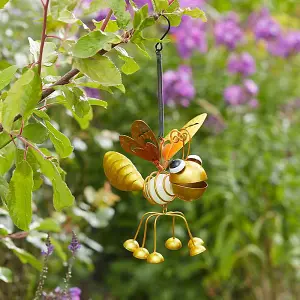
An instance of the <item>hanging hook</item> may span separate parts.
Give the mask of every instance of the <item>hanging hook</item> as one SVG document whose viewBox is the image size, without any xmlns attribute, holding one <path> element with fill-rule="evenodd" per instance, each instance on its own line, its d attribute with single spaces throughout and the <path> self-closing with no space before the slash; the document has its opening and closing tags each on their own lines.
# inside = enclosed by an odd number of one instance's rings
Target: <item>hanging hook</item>
<svg viewBox="0 0 300 300">
<path fill-rule="evenodd" d="M 171 28 L 170 20 L 164 15 L 160 15 L 165 18 L 168 24 L 168 26 L 167 30 L 160 39 L 161 41 L 166 37 L 169 32 Z M 163 50 L 163 46 L 162 42 L 158 42 L 155 46 L 156 51 L 157 53 L 162 51 Z"/>
</svg>

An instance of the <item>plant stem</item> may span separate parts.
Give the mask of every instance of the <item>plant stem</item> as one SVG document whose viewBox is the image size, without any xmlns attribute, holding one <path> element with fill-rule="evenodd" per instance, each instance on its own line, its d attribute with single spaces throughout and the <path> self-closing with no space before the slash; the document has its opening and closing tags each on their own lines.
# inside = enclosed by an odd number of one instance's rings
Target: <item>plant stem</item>
<svg viewBox="0 0 300 300">
<path fill-rule="evenodd" d="M 47 18 L 49 3 L 50 0 L 46 0 L 45 4 L 43 6 L 44 13 L 43 16 L 43 26 L 41 39 L 40 50 L 38 64 L 38 73 L 41 74 L 42 62 L 43 52 L 46 38 L 47 38 L 46 32 L 47 26 Z"/>
<path fill-rule="evenodd" d="M 72 78 L 76 76 L 76 75 L 81 72 L 77 69 L 72 69 L 64 75 L 57 81 L 51 86 L 43 91 L 41 99 L 39 103 L 55 91 L 54 87 L 56 86 L 68 84 Z M 112 11 L 110 10 L 107 15 L 105 19 L 107 22 L 104 21 L 102 25 L 101 30 L 104 31 L 112 14 Z M 102 50 L 98 52 L 99 55 L 103 55 L 107 53 L 107 51 L 106 50 Z M 14 121 L 16 121 L 22 117 L 19 113 L 14 119 Z M 117 44 L 113 44 L 112 47 L 113 48 L 117 46 L 123 42 L 121 42 Z M 3 130 L 3 128 L 1 124 L 0 123 L 0 134 Z M 47 0 L 47 9 L 45 8 L 44 12 L 48 9 L 49 0 Z M 46 24 L 43 31 L 44 33 L 44 29 L 46 33 Z M 41 67 L 41 63 L 39 63 L 39 68 Z M 44 24 L 45 22 L 45 16 L 44 18 Z M 39 62 L 41 58 L 41 54 L 40 57 Z M 41 44 L 42 46 L 42 41 Z"/>
<path fill-rule="evenodd" d="M 110 9 L 101 27 L 101 31 L 105 31 L 105 29 L 113 13 L 112 9 Z"/>
<path fill-rule="evenodd" d="M 45 159 L 47 158 L 44 154 L 43 152 L 42 152 L 36 147 L 24 138 L 25 137 L 20 136 L 16 136 L 17 138 L 25 144 L 25 146 L 29 147 L 33 149 L 37 152 Z"/>
</svg>

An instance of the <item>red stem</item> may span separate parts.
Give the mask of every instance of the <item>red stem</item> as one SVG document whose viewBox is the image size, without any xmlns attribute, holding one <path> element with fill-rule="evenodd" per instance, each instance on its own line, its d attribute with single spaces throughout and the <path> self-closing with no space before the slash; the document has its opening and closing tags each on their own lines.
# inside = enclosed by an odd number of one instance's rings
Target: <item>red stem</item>
<svg viewBox="0 0 300 300">
<path fill-rule="evenodd" d="M 101 31 L 105 31 L 105 29 L 113 13 L 112 9 L 110 9 L 101 27 Z"/>
<path fill-rule="evenodd" d="M 38 63 L 38 73 L 41 74 L 42 62 L 43 52 L 46 38 L 47 38 L 46 32 L 47 26 L 47 18 L 49 3 L 50 0 L 46 0 L 46 2 L 43 6 L 44 10 L 43 19 L 43 27 L 41 39 L 40 50 L 39 58 Z"/>
</svg>

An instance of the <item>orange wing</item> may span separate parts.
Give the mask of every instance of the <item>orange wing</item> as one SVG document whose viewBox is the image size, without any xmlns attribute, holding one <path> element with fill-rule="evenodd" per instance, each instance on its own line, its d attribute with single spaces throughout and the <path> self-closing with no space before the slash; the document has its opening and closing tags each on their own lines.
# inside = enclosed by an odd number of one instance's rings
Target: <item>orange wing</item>
<svg viewBox="0 0 300 300">
<path fill-rule="evenodd" d="M 207 116 L 206 112 L 203 114 L 199 115 L 191 120 L 186 124 L 183 127 L 183 128 L 178 131 L 172 131 L 165 137 L 165 141 L 168 142 L 164 147 L 162 151 L 162 155 L 165 160 L 169 160 L 187 143 L 188 143 L 200 128 L 204 122 Z M 181 135 L 186 135 L 184 139 L 180 138 Z"/>
<path fill-rule="evenodd" d="M 137 120 L 132 124 L 131 129 L 131 133 L 132 137 L 121 135 L 119 139 L 122 148 L 127 152 L 152 162 L 159 161 L 159 149 L 158 142 L 153 132 L 150 128 L 145 122 L 141 120 Z"/>
</svg>

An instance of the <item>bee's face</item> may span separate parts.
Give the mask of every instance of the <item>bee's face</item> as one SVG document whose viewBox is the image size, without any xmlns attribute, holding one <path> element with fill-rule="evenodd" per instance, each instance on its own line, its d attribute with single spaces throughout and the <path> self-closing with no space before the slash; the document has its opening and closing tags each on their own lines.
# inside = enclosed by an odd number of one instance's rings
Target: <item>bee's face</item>
<svg viewBox="0 0 300 300">
<path fill-rule="evenodd" d="M 206 173 L 202 165 L 202 161 L 200 157 L 196 155 L 189 155 L 186 160 L 179 159 L 175 159 L 171 161 L 169 165 L 170 179 L 175 195 L 179 198 L 186 201 L 191 201 L 200 198 L 206 189 L 208 184 L 204 181 L 208 179 Z"/>
</svg>

